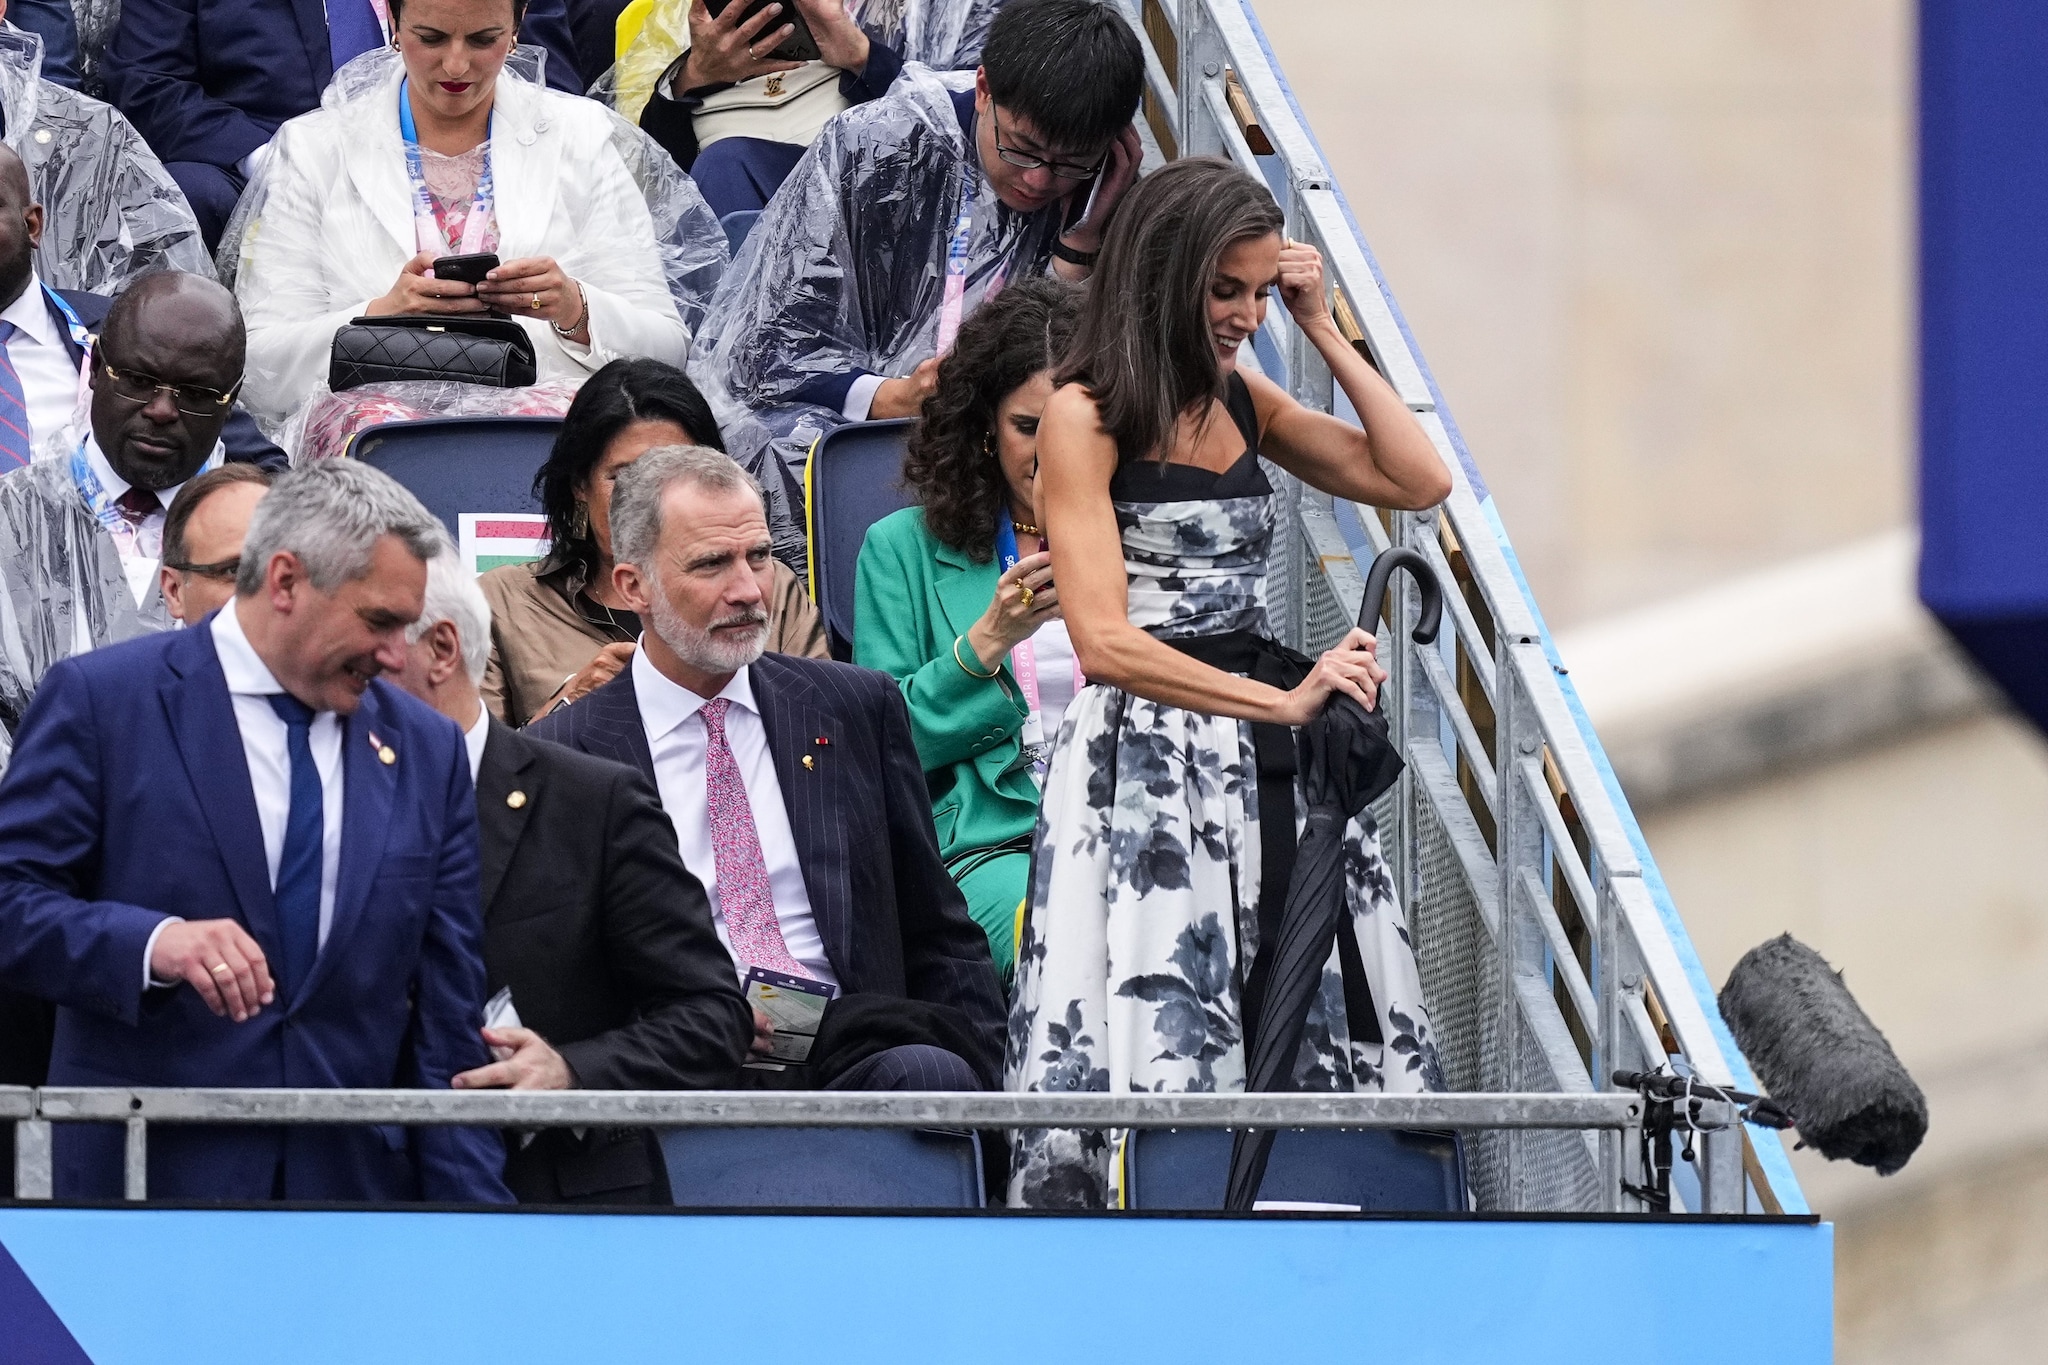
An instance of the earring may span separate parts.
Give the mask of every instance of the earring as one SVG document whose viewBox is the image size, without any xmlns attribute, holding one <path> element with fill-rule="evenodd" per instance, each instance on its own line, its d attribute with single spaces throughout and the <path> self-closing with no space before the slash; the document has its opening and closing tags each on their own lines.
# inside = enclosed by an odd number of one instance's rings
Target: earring
<svg viewBox="0 0 2048 1365">
<path fill-rule="evenodd" d="M 580 540 L 587 538 L 589 534 L 589 524 L 587 503 L 579 501 L 575 504 L 575 508 L 571 521 L 571 530 L 573 538 Z"/>
</svg>

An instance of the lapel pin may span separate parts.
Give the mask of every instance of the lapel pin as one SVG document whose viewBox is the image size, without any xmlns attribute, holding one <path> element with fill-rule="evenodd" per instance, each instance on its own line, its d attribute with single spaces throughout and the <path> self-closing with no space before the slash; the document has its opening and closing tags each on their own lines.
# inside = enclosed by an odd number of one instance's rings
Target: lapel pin
<svg viewBox="0 0 2048 1365">
<path fill-rule="evenodd" d="M 814 740 L 814 744 L 819 747 L 828 747 L 830 742 L 828 738 L 823 736 L 819 736 Z"/>
<path fill-rule="evenodd" d="M 523 791 L 515 790 L 506 795 L 506 805 L 510 808 L 516 810 L 523 808 L 527 801 L 527 796 Z"/>
<path fill-rule="evenodd" d="M 815 763 L 812 755 L 804 755 L 802 758 L 802 766 L 807 770 L 811 770 L 815 768 Z"/>
<path fill-rule="evenodd" d="M 374 731 L 369 731 L 367 737 L 380 762 L 388 766 L 396 763 L 397 755 L 394 749 L 379 738 Z"/>
</svg>

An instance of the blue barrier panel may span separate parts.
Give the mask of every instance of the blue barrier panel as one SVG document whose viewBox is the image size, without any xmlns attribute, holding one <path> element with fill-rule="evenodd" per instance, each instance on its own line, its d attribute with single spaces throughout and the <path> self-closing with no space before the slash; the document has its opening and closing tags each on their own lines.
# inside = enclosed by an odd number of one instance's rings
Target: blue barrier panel
<svg viewBox="0 0 2048 1365">
<path fill-rule="evenodd" d="M 2041 249 L 2048 204 L 2048 9 L 2037 0 L 1923 0 L 1920 9 L 1920 230 L 1922 599 L 2036 723 L 2048 728 L 2048 382 L 2048 257 Z"/>
<path fill-rule="evenodd" d="M 0 1208 L 0 1240 L 96 1365 L 212 1359 L 375 1362 L 745 1361 L 777 1356 L 852 1365 L 862 1362 L 1228 1362 L 1338 1359 L 1420 1365 L 1564 1365 L 1655 1357 L 1662 1365 L 1722 1365 L 1732 1353 L 1766 1356 L 1776 1365 L 1825 1365 L 1831 1358 L 1832 1228 L 1805 1220 L 1457 1219 L 956 1216 L 946 1217 L 33 1209 Z"/>
</svg>

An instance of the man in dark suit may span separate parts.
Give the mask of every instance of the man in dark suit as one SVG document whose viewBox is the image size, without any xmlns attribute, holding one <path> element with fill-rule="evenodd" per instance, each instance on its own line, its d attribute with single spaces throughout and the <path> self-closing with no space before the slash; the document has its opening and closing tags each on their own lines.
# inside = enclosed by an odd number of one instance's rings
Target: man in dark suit
<svg viewBox="0 0 2048 1365">
<path fill-rule="evenodd" d="M 214 249 L 255 164 L 252 159 L 286 120 L 316 108 L 333 72 L 349 60 L 390 40 L 386 23 L 370 0 L 124 0 L 116 31 L 101 62 L 111 101 L 143 134 L 183 190 L 200 224 L 208 249 Z M 507 0 L 522 42 L 547 48 L 547 83 L 571 94 L 583 93 L 563 0 Z"/>
<path fill-rule="evenodd" d="M 488 1059 L 477 1029 L 484 1002 L 474 799 L 457 727 L 376 675 L 404 664 L 404 630 L 421 612 L 427 560 L 447 542 L 439 523 L 387 475 L 337 459 L 286 474 L 259 505 L 246 538 L 236 600 L 198 627 L 116 644 L 60 662 L 46 677 L 18 733 L 14 761 L 0 787 L 0 983 L 58 1004 L 50 1083 L 111 1086 L 437 1087 Z M 158 1198 L 509 1201 L 495 1134 L 458 1128 L 168 1128 L 151 1133 L 148 1189 Z M 59 1198 L 114 1198 L 122 1191 L 123 1141 L 119 1128 L 67 1127 L 55 1139 Z"/>
<path fill-rule="evenodd" d="M 727 1087 L 745 1056 L 753 1030 L 730 957 L 715 934 L 703 887 L 680 862 L 672 828 L 648 782 L 633 769 L 523 736 L 489 717 L 479 691 L 491 650 L 490 606 L 451 548 L 429 563 L 424 613 L 408 631 L 408 659 L 396 681 L 463 728 L 477 791 L 485 961 L 491 991 L 507 990 L 518 1023 L 483 1031 L 501 1059 L 453 1078 L 456 1088 L 659 1090 Z M 506 1181 L 523 1202 L 670 1203 L 665 1170 L 653 1133 L 642 1129 L 551 1130 L 509 1137 Z"/>
<path fill-rule="evenodd" d="M 642 645 L 619 678 L 531 726 L 530 733 L 632 765 L 651 778 L 675 827 L 684 863 L 708 888 L 719 930 L 740 965 L 811 979 L 840 992 L 826 1011 L 816 1050 L 833 1058 L 827 1085 L 860 1089 L 976 1089 L 998 1085 L 1005 1006 L 985 941 L 940 860 L 928 797 L 901 693 L 886 675 L 830 661 L 763 654 L 772 563 L 770 535 L 759 487 L 729 456 L 700 447 L 665 447 L 645 454 L 617 476 L 611 512 L 617 587 L 643 623 Z M 780 1072 L 745 1071 L 748 1083 L 809 1088 L 823 1058 Z"/>
</svg>

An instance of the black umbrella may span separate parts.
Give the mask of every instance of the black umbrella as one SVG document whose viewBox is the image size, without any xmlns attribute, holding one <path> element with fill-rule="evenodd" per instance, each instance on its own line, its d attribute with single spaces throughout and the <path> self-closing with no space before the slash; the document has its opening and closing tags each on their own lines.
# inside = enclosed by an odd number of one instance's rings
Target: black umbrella
<svg viewBox="0 0 2048 1365">
<path fill-rule="evenodd" d="M 1296 741 L 1305 814 L 1276 934 L 1263 934 L 1243 999 L 1247 1031 L 1247 1091 L 1273 1092 L 1293 1089 L 1293 1066 L 1334 940 L 1339 947 L 1349 1029 L 1358 1037 L 1378 1034 L 1377 1016 L 1353 936 L 1339 933 L 1345 917 L 1344 831 L 1348 822 L 1397 781 L 1403 767 L 1382 710 L 1368 711 L 1348 694 L 1338 693 L 1300 731 Z M 1394 570 L 1406 568 L 1418 583 L 1422 610 L 1412 638 L 1421 645 L 1435 641 L 1442 611 L 1441 589 L 1427 559 L 1414 549 L 1396 546 L 1376 557 L 1369 571 L 1359 625 L 1371 630 Z M 1273 1131 L 1237 1131 L 1233 1142 L 1226 1209 L 1247 1212 L 1256 1200 L 1270 1153 Z"/>
</svg>

